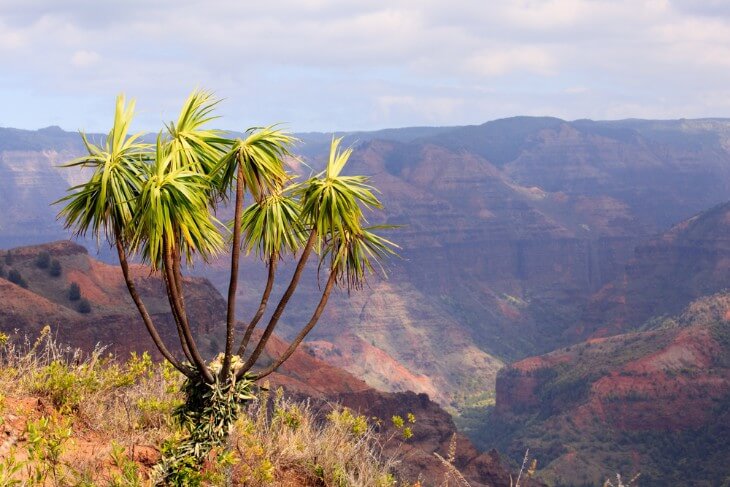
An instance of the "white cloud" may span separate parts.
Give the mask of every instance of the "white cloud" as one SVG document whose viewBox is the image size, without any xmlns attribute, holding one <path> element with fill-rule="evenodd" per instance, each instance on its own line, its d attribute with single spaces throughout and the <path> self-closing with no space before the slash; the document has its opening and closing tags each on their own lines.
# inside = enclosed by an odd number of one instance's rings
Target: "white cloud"
<svg viewBox="0 0 730 487">
<path fill-rule="evenodd" d="M 556 61 L 546 49 L 538 46 L 520 46 L 518 47 L 495 47 L 473 55 L 465 60 L 464 66 L 467 70 L 480 76 L 496 76 L 508 74 L 514 72 L 527 72 L 545 75 L 553 74 L 556 67 Z"/>
<path fill-rule="evenodd" d="M 464 101 L 459 98 L 452 98 L 440 96 L 433 96 L 422 98 L 406 95 L 397 96 L 389 95 L 383 95 L 376 98 L 375 102 L 374 121 L 379 121 L 382 126 L 389 126 L 390 121 L 406 120 L 416 118 L 422 120 L 424 124 L 430 124 L 435 125 L 440 124 L 442 120 L 450 119 L 457 113 L 464 110 Z"/>
<path fill-rule="evenodd" d="M 482 121 L 498 116 L 539 113 L 573 118 L 611 116 L 695 116 L 716 111 L 708 98 L 719 95 L 730 82 L 730 8 L 723 1 L 695 2 L 684 0 L 508 0 L 497 2 L 478 0 L 378 0 L 355 2 L 328 0 L 249 2 L 223 0 L 203 5 L 192 0 L 101 2 L 89 0 L 3 0 L 0 6 L 0 104 L 12 97 L 15 104 L 24 102 L 40 127 L 50 118 L 75 129 L 90 115 L 73 110 L 51 114 L 44 113 L 52 104 L 33 101 L 59 99 L 58 107 L 81 98 L 99 120 L 106 120 L 111 101 L 94 109 L 91 100 L 111 100 L 119 90 L 139 98 L 140 122 L 152 129 L 161 117 L 170 118 L 187 91 L 198 85 L 213 89 L 228 99 L 223 108 L 232 126 L 287 119 L 295 130 L 346 128 L 355 129 L 412 124 L 451 124 Z M 0 126 L 29 122 L 11 113 L 0 119 Z M 726 107 L 718 98 L 714 106 Z"/>
<path fill-rule="evenodd" d="M 71 64 L 77 67 L 87 67 L 96 63 L 100 58 L 99 54 L 93 51 L 83 50 L 79 50 L 74 52 L 71 58 Z"/>
</svg>

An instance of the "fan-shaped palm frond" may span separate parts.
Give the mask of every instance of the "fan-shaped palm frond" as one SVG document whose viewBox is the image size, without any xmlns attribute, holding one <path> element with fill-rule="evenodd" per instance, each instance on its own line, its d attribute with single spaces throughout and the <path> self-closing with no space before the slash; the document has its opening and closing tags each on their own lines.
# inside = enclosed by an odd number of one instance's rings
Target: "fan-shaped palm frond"
<svg viewBox="0 0 730 487">
<path fill-rule="evenodd" d="M 356 234 L 360 232 L 363 215 L 362 207 L 381 209 L 382 205 L 374 193 L 375 189 L 366 183 L 370 180 L 365 176 L 344 176 L 340 173 L 347 163 L 352 151 L 348 148 L 344 151 L 339 151 L 340 137 L 332 140 L 328 164 L 325 170 L 320 174 L 306 181 L 297 187 L 296 192 L 301 196 L 302 214 L 305 221 L 311 224 L 320 236 L 325 239 L 330 235 L 346 232 Z"/>
<path fill-rule="evenodd" d="M 218 117 L 211 114 L 219 102 L 210 91 L 194 90 L 184 103 L 177 121 L 167 125 L 167 136 L 170 146 L 170 158 L 169 163 L 173 170 L 185 169 L 207 175 L 211 174 L 217 169 L 219 161 L 230 141 L 224 137 L 222 131 L 204 128 L 208 123 Z"/>
<path fill-rule="evenodd" d="M 283 159 L 290 155 L 289 147 L 297 140 L 287 133 L 272 126 L 248 129 L 246 138 L 236 140 L 220 162 L 220 178 L 218 184 L 224 194 L 231 188 L 240 171 L 243 177 L 244 189 L 250 192 L 256 201 L 261 200 L 266 194 L 278 190 L 288 178 L 284 165 Z"/>
<path fill-rule="evenodd" d="M 249 206 L 243 214 L 240 229 L 244 237 L 243 244 L 248 254 L 255 250 L 257 255 L 263 259 L 267 259 L 275 255 L 282 255 L 286 253 L 295 253 L 300 247 L 305 238 L 304 231 L 300 221 L 300 207 L 297 201 L 288 196 L 280 194 L 272 194 Z"/>
<path fill-rule="evenodd" d="M 129 126 L 133 117 L 135 102 L 131 101 L 125 108 L 125 96 L 119 95 L 116 100 L 115 112 L 113 126 L 102 146 L 94 145 L 82 132 L 82 139 L 88 152 L 87 156 L 80 157 L 64 165 L 65 167 L 78 166 L 94 169 L 87 183 L 69 188 L 71 193 L 58 201 L 66 204 L 59 214 L 64 220 L 66 228 L 72 228 L 77 235 L 84 235 L 89 231 L 98 238 L 103 232 L 111 243 L 118 237 L 122 237 L 134 213 L 135 200 L 140 191 L 145 162 L 149 157 L 149 145 L 139 142 L 140 134 L 128 136 Z"/>
<path fill-rule="evenodd" d="M 362 287 L 368 274 L 374 273 L 377 266 L 385 275 L 385 270 L 381 262 L 388 257 L 396 255 L 395 249 L 399 248 L 396 244 L 374 233 L 375 230 L 390 229 L 395 227 L 388 225 L 380 225 L 363 228 L 357 233 L 347 231 L 335 235 L 326 243 L 320 265 L 326 263 L 330 273 L 334 273 L 339 284 L 345 286 L 348 290 L 352 288 L 358 289 Z"/>
<path fill-rule="evenodd" d="M 208 197 L 210 189 L 210 177 L 190 169 L 190 166 L 176 167 L 173 163 L 175 146 L 158 136 L 154 164 L 147 166 L 147 175 L 141 189 L 134 218 L 134 230 L 133 247 L 140 250 L 144 258 L 157 270 L 162 264 L 164 247 L 177 248 L 181 254 L 185 254 L 189 263 L 194 254 L 199 254 L 205 259 L 218 253 L 223 248 L 223 239 L 210 212 L 208 205 Z"/>
</svg>

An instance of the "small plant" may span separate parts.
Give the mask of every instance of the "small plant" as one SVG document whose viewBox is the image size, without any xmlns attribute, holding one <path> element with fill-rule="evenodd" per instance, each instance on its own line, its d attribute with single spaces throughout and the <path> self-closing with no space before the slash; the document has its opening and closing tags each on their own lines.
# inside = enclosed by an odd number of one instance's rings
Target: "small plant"
<svg viewBox="0 0 730 487">
<path fill-rule="evenodd" d="M 130 459 L 126 452 L 125 448 L 115 442 L 112 442 L 110 457 L 114 466 L 118 470 L 111 473 L 110 487 L 142 487 L 143 481 L 138 466 L 134 461 Z"/>
<path fill-rule="evenodd" d="M 54 485 L 61 485 L 61 481 L 66 475 L 66 466 L 62 463 L 61 458 L 72 432 L 69 421 L 46 417 L 42 417 L 36 421 L 29 422 L 26 427 L 28 462 L 27 468 L 30 478 L 38 485 L 44 485 L 50 477 Z"/>
<path fill-rule="evenodd" d="M 22 276 L 19 271 L 15 269 L 11 269 L 8 274 L 8 280 L 13 283 L 23 288 L 28 288 L 28 284 L 26 280 Z"/>
<path fill-rule="evenodd" d="M 67 412 L 77 410 L 80 403 L 86 391 L 93 390 L 98 387 L 98 380 L 91 369 L 75 370 L 60 361 L 55 361 L 50 364 L 37 370 L 32 378 L 31 390 L 36 393 L 44 395 L 50 399 L 54 407 L 60 411 Z"/>
<path fill-rule="evenodd" d="M 208 384 L 201 380 L 187 379 L 181 389 L 186 398 L 186 402 L 176 408 L 173 414 L 177 422 L 184 430 L 183 436 L 176 441 L 168 444 L 163 454 L 162 460 L 156 468 L 156 474 L 169 485 L 199 485 L 203 478 L 198 469 L 213 448 L 223 447 L 239 413 L 240 405 L 255 398 L 251 391 L 253 383 L 245 374 L 240 380 L 231 384 L 222 384 L 218 382 Z"/>
<path fill-rule="evenodd" d="M 35 265 L 40 269 L 46 269 L 50 267 L 51 261 L 51 257 L 49 253 L 44 251 L 39 253 L 35 260 Z"/>
<path fill-rule="evenodd" d="M 531 462 L 529 456 L 529 448 L 525 453 L 520 469 L 518 473 L 517 479 L 513 482 L 512 476 L 510 474 L 510 487 L 520 487 L 523 477 L 527 479 L 531 478 L 534 474 L 537 468 L 537 460 L 533 458 Z M 528 465 L 529 460 L 530 461 L 529 465 Z"/>
<path fill-rule="evenodd" d="M 78 302 L 76 308 L 79 313 L 86 314 L 90 313 L 92 309 L 89 300 L 85 298 L 81 298 Z"/>
<path fill-rule="evenodd" d="M 14 259 L 12 254 L 11 251 L 7 251 L 9 252 L 6 252 L 4 258 L 5 264 L 9 266 L 13 265 Z"/>
<path fill-rule="evenodd" d="M 25 462 L 16 460 L 14 451 L 11 451 L 8 455 L 4 457 L 0 463 L 0 486 L 9 487 L 21 486 L 22 482 L 19 478 L 21 470 L 25 467 Z"/>
<path fill-rule="evenodd" d="M 471 487 L 471 486 L 454 464 L 456 459 L 456 446 L 457 448 L 456 434 L 452 434 L 446 459 L 438 453 L 434 451 L 434 456 L 439 460 L 446 469 L 441 486 L 446 487 L 450 485 L 450 480 L 454 480 L 458 486 L 463 487 Z"/>
<path fill-rule="evenodd" d="M 7 273 L 4 265 L 1 261 L 0 264 L 0 278 L 4 278 L 5 277 Z"/>
<path fill-rule="evenodd" d="M 368 425 L 367 418 L 362 415 L 356 415 L 348 408 L 344 408 L 341 410 L 335 410 L 328 414 L 327 418 L 330 422 L 344 430 L 344 432 L 348 433 L 356 438 L 365 435 L 368 430 Z"/>
<path fill-rule="evenodd" d="M 71 282 L 71 283 L 68 290 L 68 299 L 71 301 L 77 301 L 82 298 L 81 297 L 81 293 L 80 286 L 75 282 Z"/>
<path fill-rule="evenodd" d="M 49 274 L 53 277 L 57 277 L 61 276 L 62 272 L 62 268 L 61 264 L 57 259 L 53 259 L 50 264 Z"/>
<path fill-rule="evenodd" d="M 411 427 L 406 425 L 406 421 L 410 424 L 414 424 L 416 421 L 415 415 L 412 413 L 408 413 L 405 420 L 402 416 L 398 415 L 392 416 L 391 421 L 394 427 L 401 432 L 401 434 L 404 440 L 408 440 L 413 436 L 413 432 Z"/>
</svg>

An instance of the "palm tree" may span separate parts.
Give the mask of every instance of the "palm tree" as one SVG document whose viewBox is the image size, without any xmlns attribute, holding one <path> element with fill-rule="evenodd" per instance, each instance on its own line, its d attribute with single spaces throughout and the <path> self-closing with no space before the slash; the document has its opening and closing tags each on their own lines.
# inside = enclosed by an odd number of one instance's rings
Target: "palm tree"
<svg viewBox="0 0 730 487">
<path fill-rule="evenodd" d="M 185 101 L 178 120 L 167 125 L 153 145 L 141 143 L 140 134 L 128 135 L 135 102 L 125 106 L 124 96 L 118 97 L 113 126 L 102 147 L 92 144 L 81 134 L 89 154 L 66 165 L 92 168 L 91 178 L 60 201 L 66 203 L 59 215 L 77 235 L 91 234 L 116 246 L 127 288 L 160 354 L 189 379 L 184 387 L 188 398 L 180 416 L 191 424 L 187 454 L 198 457 L 223 440 L 239 406 L 230 402 L 251 397 L 247 389 L 256 381 L 272 373 L 291 356 L 319 320 L 334 288 L 358 289 L 383 258 L 393 255 L 395 244 L 373 233 L 382 227 L 365 227 L 364 210 L 383 208 L 366 177 L 341 174 L 353 150 L 340 150 L 341 139 L 333 139 L 325 171 L 296 184 L 285 163 L 295 138 L 275 126 L 248 129 L 243 138 L 229 139 L 220 131 L 208 129 L 217 102 L 209 92 L 196 91 Z M 225 231 L 229 231 L 231 264 L 227 311 L 225 350 L 221 358 L 207 364 L 201 355 L 186 312 L 182 268 L 197 258 L 206 261 L 221 254 L 226 246 Z M 306 265 L 315 250 L 321 275 L 326 275 L 326 284 L 309 321 L 304 324 L 285 352 L 262 370 L 256 365 L 296 290 Z M 129 274 L 128 256 L 137 256 L 162 276 L 179 339 L 179 351 L 173 354 L 162 340 Z M 258 306 L 235 349 L 236 302 L 240 254 L 244 248 L 247 254 L 254 253 L 269 267 L 267 281 Z M 256 343 L 248 350 L 256 328 L 266 312 L 280 260 L 296 257 L 297 263 L 289 282 Z M 227 229 L 214 217 L 218 203 L 234 199 L 234 216 Z M 208 447 L 200 448 L 192 444 L 209 438 Z M 251 204 L 244 209 L 245 195 L 251 196 Z"/>
<path fill-rule="evenodd" d="M 59 201 L 67 203 L 58 215 L 65 220 L 65 226 L 79 236 L 84 236 L 90 231 L 98 240 L 103 234 L 107 241 L 116 247 L 123 275 L 129 292 L 148 331 L 160 353 L 178 370 L 191 379 L 193 372 L 179 361 L 164 344 L 138 292 L 129 272 L 128 255 L 131 222 L 136 210 L 136 200 L 140 193 L 150 146 L 139 141 L 142 134 L 128 135 L 135 105 L 134 100 L 126 106 L 124 95 L 117 96 L 113 125 L 102 146 L 91 143 L 84 133 L 80 134 L 89 155 L 68 162 L 65 167 L 80 167 L 92 169 L 91 177 L 86 183 L 70 188 L 70 194 Z"/>
</svg>

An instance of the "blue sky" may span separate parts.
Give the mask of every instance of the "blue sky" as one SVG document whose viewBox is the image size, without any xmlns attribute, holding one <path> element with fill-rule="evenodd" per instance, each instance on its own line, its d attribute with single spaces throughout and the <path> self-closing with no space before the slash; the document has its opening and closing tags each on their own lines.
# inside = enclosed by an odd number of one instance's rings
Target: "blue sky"
<svg viewBox="0 0 730 487">
<path fill-rule="evenodd" d="M 68 130 L 106 131 L 117 92 L 137 99 L 139 130 L 158 130 L 161 121 L 175 118 L 180 102 L 196 86 L 212 90 L 223 99 L 221 127 L 240 130 L 253 125 L 286 122 L 293 131 L 359 130 L 401 126 L 470 124 L 513 115 L 549 115 L 569 119 L 667 118 L 730 117 L 730 2 L 715 0 L 502 0 L 386 0 L 350 1 L 318 0 L 223 1 L 151 0 L 104 1 L 75 0 L 0 0 L 0 125 L 32 129 L 56 124 Z"/>
</svg>

